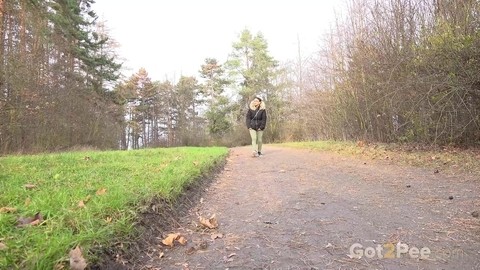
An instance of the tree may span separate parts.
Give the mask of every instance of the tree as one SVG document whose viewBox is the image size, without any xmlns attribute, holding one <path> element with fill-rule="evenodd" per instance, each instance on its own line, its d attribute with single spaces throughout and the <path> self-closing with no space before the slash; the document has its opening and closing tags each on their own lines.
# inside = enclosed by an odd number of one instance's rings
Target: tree
<svg viewBox="0 0 480 270">
<path fill-rule="evenodd" d="M 0 152 L 57 150 L 79 145 L 87 145 L 102 148 L 117 147 L 121 132 L 118 123 L 119 107 L 115 102 L 116 98 L 115 93 L 105 90 L 103 83 L 116 81 L 119 65 L 115 63 L 115 57 L 102 52 L 106 44 L 107 35 L 99 36 L 95 31 L 96 16 L 89 7 L 93 1 L 59 0 L 42 1 L 34 0 L 0 1 L 0 119 Z M 110 66 L 108 72 L 99 72 L 101 66 Z"/>
<path fill-rule="evenodd" d="M 225 135 L 230 129 L 232 125 L 229 119 L 232 109 L 228 98 L 224 96 L 225 89 L 229 82 L 224 77 L 225 71 L 223 67 L 218 63 L 216 59 L 207 58 L 202 66 L 201 65 L 200 76 L 205 80 L 202 87 L 203 92 L 207 99 L 207 110 L 205 114 L 207 121 L 207 126 L 209 133 L 217 139 L 218 139 Z"/>
<path fill-rule="evenodd" d="M 228 72 L 229 79 L 240 97 L 240 101 L 236 104 L 237 124 L 243 126 L 244 117 L 244 112 L 250 101 L 256 95 L 262 96 L 268 106 L 269 118 L 266 139 L 274 140 L 278 138 L 279 134 L 278 129 L 283 118 L 279 117 L 282 110 L 283 103 L 282 101 L 283 97 L 282 92 L 285 88 L 279 77 L 282 71 L 278 69 L 278 63 L 274 58 L 269 55 L 267 42 L 261 33 L 253 36 L 249 30 L 245 29 L 241 33 L 238 41 L 233 43 L 233 50 L 226 64 L 226 68 Z M 268 105 L 270 101 L 272 105 Z"/>
<path fill-rule="evenodd" d="M 201 103 L 200 94 L 200 87 L 196 78 L 192 77 L 181 76 L 176 86 L 175 99 L 177 103 L 178 116 L 176 126 L 180 145 L 189 145 L 196 144 L 196 138 L 202 138 L 203 134 L 198 131 L 200 131 L 199 126 L 198 108 Z"/>
<path fill-rule="evenodd" d="M 421 0 L 353 1 L 349 2 L 349 15 L 345 21 L 338 20 L 327 40 L 327 46 L 311 65 L 310 77 L 315 87 L 309 91 L 309 100 L 302 106 L 308 109 L 306 116 L 307 125 L 306 137 L 354 140 L 358 139 L 385 142 L 417 142 L 437 144 L 455 143 L 466 144 L 475 143 L 480 135 L 478 81 L 479 18 L 480 6 L 479 1 L 425 1 Z"/>
</svg>

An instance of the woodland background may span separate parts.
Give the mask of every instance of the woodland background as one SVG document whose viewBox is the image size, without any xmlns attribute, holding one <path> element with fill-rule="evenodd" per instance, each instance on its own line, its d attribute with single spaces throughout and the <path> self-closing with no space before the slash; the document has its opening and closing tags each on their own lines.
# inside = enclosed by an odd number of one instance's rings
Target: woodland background
<svg viewBox="0 0 480 270">
<path fill-rule="evenodd" d="M 264 139 L 268 142 L 333 139 L 441 145 L 479 146 L 480 140 L 480 0 L 349 0 L 346 17 L 339 17 L 331 28 L 317 54 L 305 56 L 299 51 L 297 60 L 282 63 L 269 53 L 268 42 L 261 33 L 252 33 L 246 28 L 232 44 L 232 52 L 225 64 L 205 55 L 205 63 L 199 63 L 199 73 L 163 81 L 153 81 L 144 68 L 127 78 L 121 75 L 121 61 L 116 53 L 117 44 L 109 36 L 108 30 L 92 9 L 93 0 L 0 0 L 0 154 L 61 151 L 79 147 L 91 147 L 99 149 L 132 149 L 151 147 L 226 145 L 231 146 L 247 144 L 250 138 L 243 122 L 248 103 L 256 94 L 265 98 L 269 119 Z"/>
</svg>

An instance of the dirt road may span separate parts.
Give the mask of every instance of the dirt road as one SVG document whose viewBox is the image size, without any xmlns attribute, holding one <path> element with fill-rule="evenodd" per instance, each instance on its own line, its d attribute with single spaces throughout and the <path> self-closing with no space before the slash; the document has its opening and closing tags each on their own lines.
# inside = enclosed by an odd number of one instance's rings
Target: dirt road
<svg viewBox="0 0 480 270">
<path fill-rule="evenodd" d="M 384 161 L 377 162 L 345 157 L 330 153 L 267 146 L 263 158 L 252 158 L 248 147 L 233 148 L 224 170 L 219 174 L 186 215 L 180 216 L 177 224 L 152 241 L 149 248 L 138 251 L 137 257 L 129 261 L 133 269 L 480 269 L 480 220 L 474 211 L 480 211 L 480 179 L 466 175 L 448 175 L 428 169 L 403 166 Z M 172 249 L 161 244 L 161 239 L 171 232 L 180 233 L 189 241 L 185 246 L 177 244 Z M 215 213 L 219 226 L 215 229 L 206 229 L 199 224 L 198 216 L 207 217 Z"/>
</svg>

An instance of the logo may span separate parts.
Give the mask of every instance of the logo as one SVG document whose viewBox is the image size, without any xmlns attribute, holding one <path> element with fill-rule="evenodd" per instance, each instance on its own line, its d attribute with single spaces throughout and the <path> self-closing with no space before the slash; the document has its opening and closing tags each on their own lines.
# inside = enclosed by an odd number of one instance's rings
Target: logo
<svg viewBox="0 0 480 270">
<path fill-rule="evenodd" d="M 392 243 L 379 244 L 374 247 L 365 247 L 359 243 L 355 243 L 350 246 L 348 257 L 353 258 L 357 258 L 359 259 L 363 257 L 370 258 L 398 258 L 407 257 L 415 259 L 428 259 L 432 251 L 427 247 L 418 248 L 414 246 L 410 247 L 404 243 L 399 242 L 395 245 Z"/>
</svg>

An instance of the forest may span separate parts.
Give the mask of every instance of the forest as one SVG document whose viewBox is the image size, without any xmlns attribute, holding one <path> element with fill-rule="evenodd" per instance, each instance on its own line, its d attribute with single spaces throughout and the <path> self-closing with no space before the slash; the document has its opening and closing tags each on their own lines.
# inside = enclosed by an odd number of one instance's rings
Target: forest
<svg viewBox="0 0 480 270">
<path fill-rule="evenodd" d="M 244 123 L 244 114 L 250 99 L 259 94 L 266 102 L 269 119 L 264 138 L 266 142 L 321 140 L 341 140 L 386 143 L 411 143 L 435 146 L 449 145 L 475 147 L 480 143 L 480 2 L 475 0 L 347 0 L 347 11 L 323 36 L 323 44 L 315 55 L 301 56 L 288 62 L 280 62 L 269 52 L 268 42 L 261 32 L 254 33 L 245 28 L 233 42 L 229 60 L 223 63 L 206 55 L 204 62 L 198 64 L 198 73 L 172 80 L 157 81 L 150 78 L 147 70 L 141 69 L 129 77 L 122 76 L 120 58 L 116 51 L 119 45 L 109 36 L 108 29 L 92 8 L 94 0 L 0 0 L 0 154 L 66 151 L 80 147 L 99 149 L 132 149 L 155 147 L 223 145 L 234 146 L 247 144 L 249 139 Z"/>
</svg>

